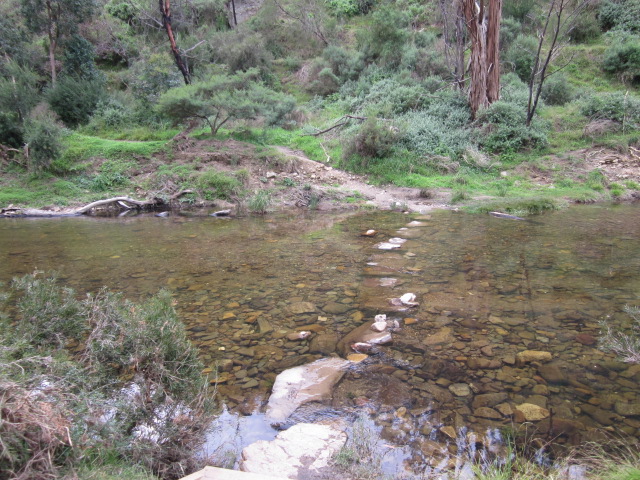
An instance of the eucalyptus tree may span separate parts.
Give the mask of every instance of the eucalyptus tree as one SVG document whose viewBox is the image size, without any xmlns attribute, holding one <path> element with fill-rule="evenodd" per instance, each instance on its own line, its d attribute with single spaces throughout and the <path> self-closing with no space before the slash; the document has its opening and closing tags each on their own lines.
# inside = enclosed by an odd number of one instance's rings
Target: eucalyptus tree
<svg viewBox="0 0 640 480">
<path fill-rule="evenodd" d="M 37 34 L 46 34 L 48 39 L 48 50 L 52 84 L 56 82 L 56 51 L 61 39 L 77 32 L 78 25 L 91 17 L 95 9 L 94 0 L 21 0 L 21 9 L 28 29 Z"/>
</svg>

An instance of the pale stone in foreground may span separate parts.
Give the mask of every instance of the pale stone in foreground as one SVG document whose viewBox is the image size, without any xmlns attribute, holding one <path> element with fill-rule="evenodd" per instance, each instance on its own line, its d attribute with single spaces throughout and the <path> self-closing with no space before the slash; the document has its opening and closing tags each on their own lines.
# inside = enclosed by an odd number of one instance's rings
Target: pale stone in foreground
<svg viewBox="0 0 640 480">
<path fill-rule="evenodd" d="M 534 361 L 545 362 L 552 360 L 552 355 L 550 352 L 544 351 L 524 350 L 526 351 L 519 352 L 516 356 L 517 360 L 523 363 L 526 363 Z"/>
<path fill-rule="evenodd" d="M 538 421 L 549 417 L 550 413 L 548 409 L 529 403 L 525 403 L 514 407 L 522 413 L 526 421 Z"/>
<path fill-rule="evenodd" d="M 334 385 L 344 376 L 344 369 L 350 362 L 340 358 L 324 358 L 311 363 L 292 368 L 284 371 L 277 376 L 273 386 L 272 393 L 267 404 L 266 417 L 275 423 L 283 422 L 302 404 L 313 401 L 322 401 L 330 398 Z"/>
<path fill-rule="evenodd" d="M 302 468 L 307 475 L 317 473 L 319 469 L 328 466 L 334 456 L 346 443 L 347 436 L 343 431 L 328 425 L 306 424 L 302 423 L 295 425 L 287 430 L 279 433 L 273 441 L 258 441 L 244 448 L 240 465 L 242 471 L 295 479 L 299 478 Z"/>
</svg>

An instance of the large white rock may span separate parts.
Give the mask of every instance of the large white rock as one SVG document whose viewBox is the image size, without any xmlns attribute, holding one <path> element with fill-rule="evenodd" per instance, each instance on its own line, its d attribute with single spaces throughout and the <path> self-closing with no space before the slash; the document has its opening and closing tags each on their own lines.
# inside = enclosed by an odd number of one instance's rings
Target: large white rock
<svg viewBox="0 0 640 480">
<path fill-rule="evenodd" d="M 330 398 L 334 387 L 344 374 L 344 369 L 350 362 L 340 358 L 324 358 L 308 364 L 285 370 L 276 377 L 266 409 L 266 415 L 269 420 L 275 423 L 282 423 L 302 404 L 313 401 L 323 401 Z"/>
<path fill-rule="evenodd" d="M 317 473 L 319 469 L 328 466 L 333 457 L 345 444 L 347 436 L 344 432 L 332 426 L 300 423 L 278 434 L 273 441 L 258 441 L 244 448 L 240 464 L 240 470 L 244 471 L 293 479 L 298 479 L 302 468 L 306 475 Z"/>
</svg>

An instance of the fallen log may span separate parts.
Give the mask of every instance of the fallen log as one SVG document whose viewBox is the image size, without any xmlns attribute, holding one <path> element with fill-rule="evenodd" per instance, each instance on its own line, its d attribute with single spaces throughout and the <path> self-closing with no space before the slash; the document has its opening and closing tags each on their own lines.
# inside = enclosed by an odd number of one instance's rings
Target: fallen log
<svg viewBox="0 0 640 480">
<path fill-rule="evenodd" d="M 110 209 L 116 211 L 123 211 L 135 209 L 139 210 L 156 208 L 165 205 L 164 200 L 156 197 L 149 200 L 138 200 L 127 197 L 113 197 L 107 199 L 96 201 L 75 209 L 53 210 L 47 210 L 16 207 L 10 204 L 8 207 L 0 209 L 0 217 L 48 217 L 77 216 L 87 214 L 98 209 Z"/>
</svg>

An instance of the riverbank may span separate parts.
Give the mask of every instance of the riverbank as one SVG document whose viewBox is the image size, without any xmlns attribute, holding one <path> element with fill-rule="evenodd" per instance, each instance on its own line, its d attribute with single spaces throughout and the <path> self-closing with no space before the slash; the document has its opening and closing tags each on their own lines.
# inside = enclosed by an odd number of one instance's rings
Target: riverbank
<svg viewBox="0 0 640 480">
<path fill-rule="evenodd" d="M 97 149 L 89 165 L 82 165 L 76 174 L 34 176 L 8 167 L 0 183 L 0 207 L 38 208 L 57 214 L 68 214 L 91 202 L 124 196 L 174 209 L 203 208 L 231 210 L 233 215 L 300 209 L 327 211 L 351 209 L 386 209 L 424 213 L 432 209 L 461 208 L 502 211 L 524 215 L 573 203 L 592 203 L 600 201 L 636 201 L 640 196 L 640 162 L 631 150 L 623 152 L 605 148 L 592 148 L 539 158 L 534 162 L 508 166 L 495 161 L 485 172 L 452 173 L 441 177 L 433 188 L 375 184 L 375 179 L 338 169 L 329 156 L 324 162 L 312 160 L 304 151 L 282 146 L 262 146 L 229 138 L 222 140 L 184 138 L 165 142 L 119 142 L 124 150 L 115 155 Z M 145 143 L 154 143 L 157 151 L 144 151 Z"/>
</svg>

